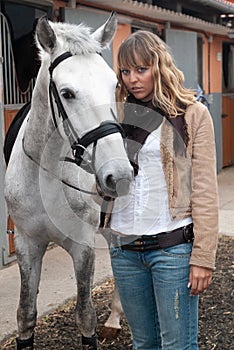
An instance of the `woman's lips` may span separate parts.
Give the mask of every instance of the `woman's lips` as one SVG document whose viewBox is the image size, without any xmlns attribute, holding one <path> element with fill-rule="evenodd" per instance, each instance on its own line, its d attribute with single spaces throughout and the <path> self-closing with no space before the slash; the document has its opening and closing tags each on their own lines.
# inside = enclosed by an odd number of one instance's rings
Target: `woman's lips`
<svg viewBox="0 0 234 350">
<path fill-rule="evenodd" d="M 131 91 L 135 93 L 136 92 L 140 92 L 143 90 L 141 88 L 135 87 L 130 89 L 132 90 Z"/>
</svg>

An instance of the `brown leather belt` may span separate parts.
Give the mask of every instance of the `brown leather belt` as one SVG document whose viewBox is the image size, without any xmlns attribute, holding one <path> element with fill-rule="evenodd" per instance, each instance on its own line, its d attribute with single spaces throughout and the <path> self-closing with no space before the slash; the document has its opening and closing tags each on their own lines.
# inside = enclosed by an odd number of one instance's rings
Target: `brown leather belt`
<svg viewBox="0 0 234 350">
<path fill-rule="evenodd" d="M 124 250 L 138 251 L 142 252 L 146 251 L 162 249 L 168 248 L 180 244 L 185 243 L 192 242 L 194 238 L 193 229 L 193 223 L 188 225 L 168 232 L 164 232 L 153 235 L 134 236 L 134 235 L 124 237 L 116 234 L 112 233 L 110 238 L 112 246 L 118 247 L 119 245 Z"/>
</svg>

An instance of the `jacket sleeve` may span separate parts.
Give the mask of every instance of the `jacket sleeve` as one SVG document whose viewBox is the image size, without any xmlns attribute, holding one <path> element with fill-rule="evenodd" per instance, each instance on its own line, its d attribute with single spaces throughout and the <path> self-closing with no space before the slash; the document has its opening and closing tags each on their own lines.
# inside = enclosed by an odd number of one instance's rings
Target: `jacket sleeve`
<svg viewBox="0 0 234 350">
<path fill-rule="evenodd" d="M 192 211 L 192 215 L 194 227 L 194 243 L 191 257 L 190 264 L 214 269 L 218 238 L 218 193 L 217 178 L 215 141 L 213 124 L 211 116 L 207 108 L 199 105 L 194 118 L 195 119 L 192 132 L 193 137 L 192 144 L 192 195 L 191 199 Z"/>
</svg>

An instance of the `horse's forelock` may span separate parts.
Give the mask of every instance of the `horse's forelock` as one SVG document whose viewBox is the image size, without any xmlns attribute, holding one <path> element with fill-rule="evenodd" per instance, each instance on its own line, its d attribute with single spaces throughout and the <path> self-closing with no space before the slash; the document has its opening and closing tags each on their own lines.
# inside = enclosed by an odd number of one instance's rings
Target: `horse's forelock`
<svg viewBox="0 0 234 350">
<path fill-rule="evenodd" d="M 52 23 L 52 27 L 60 43 L 63 47 L 64 51 L 69 51 L 73 54 L 85 54 L 98 52 L 101 50 L 101 46 L 91 35 L 91 28 L 87 27 L 82 24 L 78 25 L 75 25 L 67 23 Z"/>
</svg>

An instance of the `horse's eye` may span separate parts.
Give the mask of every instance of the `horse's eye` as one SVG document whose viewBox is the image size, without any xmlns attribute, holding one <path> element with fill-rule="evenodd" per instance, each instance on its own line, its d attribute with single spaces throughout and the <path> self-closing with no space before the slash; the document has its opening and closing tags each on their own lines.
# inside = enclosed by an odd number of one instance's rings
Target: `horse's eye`
<svg viewBox="0 0 234 350">
<path fill-rule="evenodd" d="M 75 95 L 71 90 L 67 89 L 63 89 L 62 91 L 61 89 L 61 94 L 63 98 L 68 99 L 74 99 L 75 97 Z"/>
</svg>

